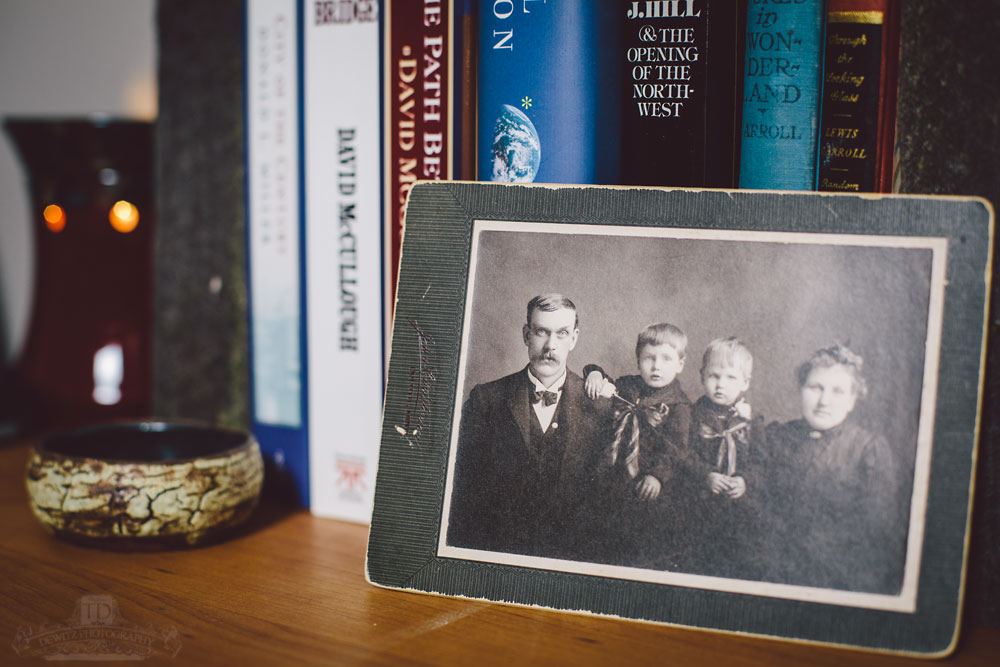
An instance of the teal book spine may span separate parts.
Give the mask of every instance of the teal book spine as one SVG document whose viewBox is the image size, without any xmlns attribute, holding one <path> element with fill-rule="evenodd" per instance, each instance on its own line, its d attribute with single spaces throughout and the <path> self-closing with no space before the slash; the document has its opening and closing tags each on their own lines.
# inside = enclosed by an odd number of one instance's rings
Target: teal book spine
<svg viewBox="0 0 1000 667">
<path fill-rule="evenodd" d="M 739 187 L 751 189 L 816 190 L 817 131 L 819 126 L 826 0 L 790 0 L 780 4 L 751 2 L 748 7 L 745 55 Z"/>
</svg>

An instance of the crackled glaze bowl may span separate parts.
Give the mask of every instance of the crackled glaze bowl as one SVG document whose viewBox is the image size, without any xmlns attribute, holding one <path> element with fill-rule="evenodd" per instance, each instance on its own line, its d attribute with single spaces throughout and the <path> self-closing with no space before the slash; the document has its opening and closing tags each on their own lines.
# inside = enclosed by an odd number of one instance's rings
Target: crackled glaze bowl
<svg viewBox="0 0 1000 667">
<path fill-rule="evenodd" d="M 199 544 L 221 536 L 248 518 L 258 502 L 263 480 L 263 463 L 258 444 L 249 432 L 181 422 L 144 421 L 88 426 L 43 437 L 34 446 L 27 465 L 26 480 L 31 509 L 44 526 L 58 536 L 92 546 L 111 548 L 165 548 Z"/>
</svg>

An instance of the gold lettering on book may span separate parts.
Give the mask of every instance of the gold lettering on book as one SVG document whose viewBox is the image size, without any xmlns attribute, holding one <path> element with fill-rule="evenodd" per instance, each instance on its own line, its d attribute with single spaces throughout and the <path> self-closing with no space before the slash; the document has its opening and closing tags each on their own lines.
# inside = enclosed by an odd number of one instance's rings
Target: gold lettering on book
<svg viewBox="0 0 1000 667">
<path fill-rule="evenodd" d="M 843 180 L 838 182 L 830 181 L 827 177 L 822 178 L 820 183 L 821 189 L 831 191 L 847 191 L 860 192 L 860 183 Z"/>
<path fill-rule="evenodd" d="M 840 73 L 829 73 L 826 78 L 826 82 L 830 84 L 847 85 L 853 86 L 856 88 L 861 86 L 865 80 L 865 76 L 860 74 L 852 74 L 848 72 L 844 72 Z"/>
<path fill-rule="evenodd" d="M 863 147 L 853 147 L 853 148 L 825 145 L 823 148 L 824 155 L 829 158 L 840 158 L 857 159 L 862 160 L 868 157 L 867 150 Z"/>
<path fill-rule="evenodd" d="M 881 25 L 884 21 L 884 14 L 880 11 L 846 11 L 838 12 L 828 12 L 828 23 L 841 23 L 870 24 Z"/>
<path fill-rule="evenodd" d="M 417 179 L 416 175 L 417 159 L 400 157 L 398 164 L 399 186 L 397 203 L 400 207 L 398 210 L 398 224 L 402 226 L 405 215 L 405 205 L 408 193 Z"/>
<path fill-rule="evenodd" d="M 415 92 L 412 83 L 416 78 L 418 70 L 416 59 L 406 59 L 400 58 L 398 65 L 399 89 L 397 98 L 399 112 L 402 117 L 398 123 L 398 140 L 400 150 L 407 152 L 413 149 L 415 142 L 415 116 L 414 112 L 415 102 Z M 412 51 L 411 46 L 404 46 L 401 51 L 405 57 L 411 55 Z"/>
<path fill-rule="evenodd" d="M 829 127 L 824 130 L 824 137 L 828 138 L 843 139 L 855 139 L 859 136 L 860 128 L 849 128 Z"/>
</svg>

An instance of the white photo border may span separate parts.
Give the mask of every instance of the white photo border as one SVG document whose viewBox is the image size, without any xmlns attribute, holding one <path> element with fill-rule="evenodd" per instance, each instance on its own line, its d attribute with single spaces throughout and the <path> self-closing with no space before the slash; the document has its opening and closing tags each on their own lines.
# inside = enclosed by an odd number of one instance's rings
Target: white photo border
<svg viewBox="0 0 1000 667">
<path fill-rule="evenodd" d="M 914 613 L 917 609 L 918 587 L 930 481 L 935 415 L 945 299 L 948 238 L 933 236 L 903 236 L 818 232 L 792 232 L 589 224 L 489 220 L 476 218 L 472 224 L 472 236 L 459 363 L 460 370 L 467 358 L 470 326 L 472 319 L 480 235 L 485 232 L 496 231 L 535 234 L 588 235 L 803 245 L 849 246 L 895 249 L 922 249 L 931 251 L 931 270 L 923 374 L 913 483 L 902 589 L 895 595 L 860 592 L 671 572 L 453 547 L 445 543 L 451 504 L 462 399 L 465 394 L 466 372 L 459 371 L 456 385 L 446 480 L 436 555 L 442 557 L 690 588 L 904 613 Z"/>
</svg>

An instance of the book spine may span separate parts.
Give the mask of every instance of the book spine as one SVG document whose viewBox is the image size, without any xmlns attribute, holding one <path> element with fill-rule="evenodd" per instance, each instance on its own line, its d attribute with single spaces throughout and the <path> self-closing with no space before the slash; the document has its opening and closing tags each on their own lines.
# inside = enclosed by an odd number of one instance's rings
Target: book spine
<svg viewBox="0 0 1000 667">
<path fill-rule="evenodd" d="M 620 77 L 617 59 L 620 50 L 620 4 L 603 1 L 480 0 L 477 97 L 477 179 L 486 181 L 527 182 L 614 183 L 619 181 Z"/>
<path fill-rule="evenodd" d="M 376 0 L 304 0 L 303 11 L 304 168 L 308 366 L 308 422 L 310 473 L 310 509 L 314 514 L 365 523 L 370 520 L 380 428 L 383 380 L 380 162 L 379 5 Z"/>
<path fill-rule="evenodd" d="M 401 0 L 383 0 L 382 34 L 382 86 L 383 231 L 385 352 L 387 358 L 403 232 L 404 213 L 409 190 L 416 181 L 452 179 L 456 176 L 456 150 L 460 150 L 461 142 L 453 139 L 462 136 L 462 124 L 456 106 L 456 69 L 460 63 L 455 50 L 456 31 L 469 27 L 462 0 L 424 0 L 420 2 Z"/>
<path fill-rule="evenodd" d="M 477 40 L 477 0 L 456 0 L 453 6 L 453 24 L 454 44 L 453 63 L 455 85 L 452 103 L 456 129 L 453 135 L 454 177 L 461 180 L 475 180 L 476 126 L 475 116 L 476 102 Z"/>
<path fill-rule="evenodd" d="M 251 410 L 252 429 L 268 464 L 269 487 L 292 493 L 303 504 L 309 504 L 308 457 L 306 437 L 304 334 L 301 294 L 299 164 L 299 89 L 297 69 L 299 37 L 296 0 L 250 0 L 246 6 L 246 171 Z"/>
<path fill-rule="evenodd" d="M 748 10 L 745 54 L 739 184 L 741 188 L 760 189 L 815 190 L 816 158 L 822 72 L 823 36 L 826 10 L 824 0 L 795 0 L 782 3 L 750 3 Z"/>
<path fill-rule="evenodd" d="M 686 0 L 682 2 L 647 1 L 626 3 L 620 8 L 623 33 L 622 80 L 626 83 L 622 98 L 621 183 L 625 184 L 732 188 L 736 185 L 736 163 L 738 104 L 737 92 L 742 81 L 740 66 L 742 59 L 742 22 L 745 17 L 745 3 L 731 0 Z"/>
<path fill-rule="evenodd" d="M 893 0 L 828 0 L 825 65 L 818 170 L 818 189 L 823 191 L 888 192 L 892 187 L 892 162 L 895 132 L 895 95 L 898 82 L 898 39 L 899 5 Z"/>
</svg>

